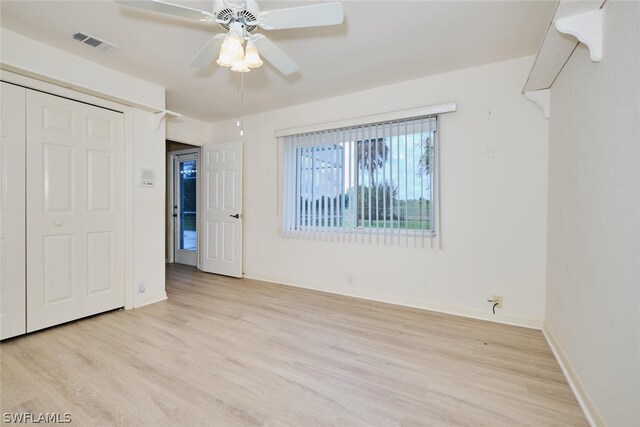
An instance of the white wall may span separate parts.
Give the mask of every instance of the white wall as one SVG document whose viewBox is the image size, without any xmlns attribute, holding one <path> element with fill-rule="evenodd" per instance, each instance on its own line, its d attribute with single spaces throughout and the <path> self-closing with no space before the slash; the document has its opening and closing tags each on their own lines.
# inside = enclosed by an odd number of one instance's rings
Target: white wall
<svg viewBox="0 0 640 427">
<path fill-rule="evenodd" d="M 166 138 L 171 141 L 179 142 L 199 146 L 209 143 L 211 139 L 210 132 L 211 127 L 209 123 L 205 122 L 186 116 L 180 116 L 182 117 L 171 118 L 167 118 L 166 123 Z"/>
<path fill-rule="evenodd" d="M 140 306 L 161 300 L 166 299 L 165 286 L 165 198 L 166 194 L 165 177 L 166 160 L 165 139 L 165 128 L 161 125 L 155 129 L 152 113 L 134 109 L 133 114 L 132 138 L 133 160 L 133 254 L 134 306 Z M 156 188 L 140 188 L 141 169 L 153 169 L 156 174 Z M 139 283 L 144 283 L 145 292 L 141 293 L 138 288 Z"/>
<path fill-rule="evenodd" d="M 165 126 L 155 129 L 153 112 L 165 108 L 165 93 L 164 88 L 97 64 L 13 32 L 2 29 L 0 33 L 1 41 L 0 61 L 2 68 L 57 85 L 131 106 L 126 108 L 125 120 L 130 146 L 132 184 L 131 201 L 132 211 L 128 213 L 132 229 L 127 231 L 132 240 L 132 251 L 130 259 L 132 274 L 126 286 L 133 298 L 127 298 L 127 303 L 135 307 L 166 298 L 164 274 L 164 210 Z M 157 183 L 156 188 L 139 188 L 140 168 L 156 169 Z M 133 285 L 143 281 L 146 291 L 140 294 Z"/>
<path fill-rule="evenodd" d="M 640 2 L 608 2 L 605 17 L 604 52 L 601 63 L 592 63 L 585 45 L 579 46 L 552 87 L 549 149 L 548 282 L 547 287 L 545 329 L 555 342 L 593 418 L 596 425 L 627 426 L 640 424 Z"/>
<path fill-rule="evenodd" d="M 344 96 L 250 116 L 245 119 L 244 157 L 244 272 L 250 277 L 339 293 L 539 327 L 544 315 L 544 292 L 546 255 L 547 123 L 536 106 L 520 94 L 534 58 L 527 57 L 377 88 Z M 458 101 L 458 112 L 441 116 L 441 181 L 443 249 L 425 249 L 284 239 L 277 234 L 277 147 L 274 130 L 447 102 Z M 239 140 L 235 119 L 211 125 L 214 142 Z M 485 301 L 494 294 L 504 295 L 504 308 L 495 316 L 491 315 L 491 305 Z M 347 275 L 354 277 L 351 286 L 346 283 Z"/>
<path fill-rule="evenodd" d="M 2 29 L 0 33 L 1 51 L 1 56 L 3 68 L 40 79 L 104 98 L 119 101 L 124 101 L 126 105 L 139 104 L 163 110 L 165 106 L 165 91 L 162 87 L 90 61 L 8 30 Z"/>
</svg>

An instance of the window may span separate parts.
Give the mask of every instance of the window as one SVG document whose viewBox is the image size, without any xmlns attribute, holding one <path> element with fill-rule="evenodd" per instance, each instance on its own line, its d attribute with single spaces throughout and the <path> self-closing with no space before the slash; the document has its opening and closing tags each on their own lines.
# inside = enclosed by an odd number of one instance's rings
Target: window
<svg viewBox="0 0 640 427">
<path fill-rule="evenodd" d="M 433 235 L 435 228 L 434 204 L 436 199 L 437 116 L 432 115 L 359 126 L 293 135 L 284 137 L 284 152 L 282 224 L 283 235 L 343 233 L 384 236 Z"/>
</svg>

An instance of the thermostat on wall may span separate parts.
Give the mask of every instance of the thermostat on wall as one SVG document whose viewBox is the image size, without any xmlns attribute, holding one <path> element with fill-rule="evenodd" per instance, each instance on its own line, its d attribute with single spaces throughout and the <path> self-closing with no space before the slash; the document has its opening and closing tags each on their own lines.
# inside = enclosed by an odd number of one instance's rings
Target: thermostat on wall
<svg viewBox="0 0 640 427">
<path fill-rule="evenodd" d="M 144 188 L 155 188 L 156 174 L 155 170 L 151 169 L 141 169 L 141 177 L 140 186 Z"/>
</svg>

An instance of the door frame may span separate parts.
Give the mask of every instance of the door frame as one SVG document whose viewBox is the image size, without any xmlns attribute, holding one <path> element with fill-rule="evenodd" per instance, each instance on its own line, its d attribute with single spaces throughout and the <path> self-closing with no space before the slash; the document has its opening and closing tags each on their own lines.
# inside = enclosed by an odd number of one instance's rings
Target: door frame
<svg viewBox="0 0 640 427">
<path fill-rule="evenodd" d="M 123 160 L 124 172 L 123 183 L 124 187 L 123 196 L 124 224 L 124 275 L 123 279 L 124 285 L 124 309 L 134 309 L 135 282 L 133 272 L 133 235 L 132 231 L 133 221 L 133 158 L 132 129 L 134 108 L 105 99 L 90 95 L 43 81 L 2 69 L 0 73 L 0 80 L 9 83 L 24 87 L 24 88 L 42 92 L 79 102 L 88 104 L 122 113 L 124 121 L 123 126 L 123 141 L 124 147 Z"/>
<path fill-rule="evenodd" d="M 176 249 L 175 245 L 176 229 L 173 217 L 173 202 L 175 195 L 175 188 L 176 184 L 175 175 L 175 164 L 176 156 L 187 154 L 196 154 L 196 160 L 197 168 L 200 169 L 201 153 L 201 148 L 195 145 L 193 148 L 173 151 L 167 153 L 166 178 L 167 191 L 166 206 L 167 229 L 166 236 L 166 245 L 167 249 L 166 260 L 167 263 L 175 263 L 175 255 Z M 200 211 L 201 207 L 200 182 L 200 173 L 197 173 L 196 178 L 196 234 L 197 238 L 196 257 L 196 267 L 200 269 L 200 247 Z"/>
</svg>

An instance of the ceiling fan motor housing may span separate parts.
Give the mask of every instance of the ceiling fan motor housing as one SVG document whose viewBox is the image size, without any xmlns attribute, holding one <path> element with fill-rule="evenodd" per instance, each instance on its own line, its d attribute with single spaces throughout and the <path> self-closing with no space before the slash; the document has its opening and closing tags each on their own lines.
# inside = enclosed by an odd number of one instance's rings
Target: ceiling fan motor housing
<svg viewBox="0 0 640 427">
<path fill-rule="evenodd" d="M 260 8 L 256 0 L 233 1 L 231 0 L 214 0 L 214 14 L 218 20 L 237 22 L 243 23 L 247 32 L 252 32 L 258 27 L 254 25 L 246 25 L 247 22 L 253 22 L 257 21 L 260 12 Z M 229 24 L 220 24 L 224 29 L 229 30 Z"/>
</svg>

